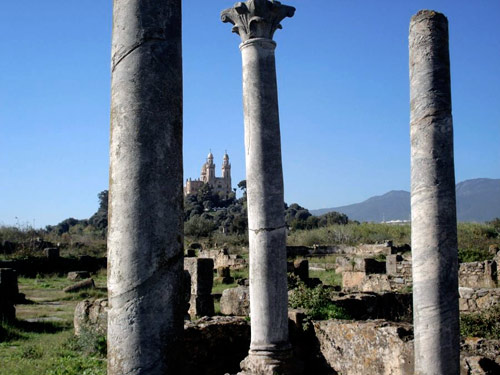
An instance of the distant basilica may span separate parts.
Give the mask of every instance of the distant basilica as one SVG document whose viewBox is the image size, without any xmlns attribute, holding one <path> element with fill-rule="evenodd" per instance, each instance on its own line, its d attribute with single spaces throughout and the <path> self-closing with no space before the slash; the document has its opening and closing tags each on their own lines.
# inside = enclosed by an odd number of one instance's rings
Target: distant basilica
<svg viewBox="0 0 500 375">
<path fill-rule="evenodd" d="M 185 196 L 197 193 L 198 191 L 205 183 L 212 187 L 213 192 L 220 192 L 226 197 L 232 192 L 231 177 L 231 166 L 227 152 L 224 154 L 222 168 L 222 177 L 215 177 L 215 165 L 213 161 L 214 157 L 211 151 L 208 155 L 206 163 L 202 165 L 200 178 L 195 180 L 187 179 L 184 189 L 184 194 Z"/>
</svg>

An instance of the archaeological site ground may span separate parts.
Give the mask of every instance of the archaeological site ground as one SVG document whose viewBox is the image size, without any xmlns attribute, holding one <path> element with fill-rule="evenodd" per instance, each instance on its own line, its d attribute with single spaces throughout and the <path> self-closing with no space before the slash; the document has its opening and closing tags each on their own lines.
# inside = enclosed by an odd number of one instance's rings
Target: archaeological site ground
<svg viewBox="0 0 500 375">
<path fill-rule="evenodd" d="M 115 0 L 113 4 L 110 163 L 109 188 L 98 194 L 99 209 L 86 220 L 68 219 L 44 229 L 22 226 L 0 226 L 0 375 L 227 375 L 366 375 L 500 375 L 500 289 L 497 266 L 500 261 L 500 217 L 481 223 L 457 222 L 455 172 L 448 20 L 442 13 L 422 9 L 411 18 L 409 26 L 409 139 L 411 146 L 411 221 L 389 223 L 359 222 L 338 211 L 315 216 L 297 203 L 285 203 L 276 61 L 281 56 L 273 35 L 294 21 L 296 9 L 277 1 L 251 0 L 237 3 L 221 12 L 220 19 L 235 36 L 233 48 L 241 53 L 246 178 L 233 189 L 228 152 L 222 159 L 222 177 L 215 177 L 214 156 L 210 150 L 199 179 L 183 178 L 183 72 L 181 0 Z"/>
</svg>

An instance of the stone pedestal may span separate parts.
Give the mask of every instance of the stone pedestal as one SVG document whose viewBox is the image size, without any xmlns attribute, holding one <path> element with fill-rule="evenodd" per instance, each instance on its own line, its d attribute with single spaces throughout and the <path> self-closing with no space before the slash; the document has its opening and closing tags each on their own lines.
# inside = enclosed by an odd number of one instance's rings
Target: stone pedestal
<svg viewBox="0 0 500 375">
<path fill-rule="evenodd" d="M 108 333 L 108 375 L 161 375 L 178 373 L 177 339 L 182 334 L 183 320 L 183 189 L 182 146 L 182 62 L 181 39 L 181 0 L 114 0 L 113 8 L 110 170 L 108 246 L 108 280 L 109 302 Z"/>
<path fill-rule="evenodd" d="M 459 315 L 457 229 L 453 145 L 453 125 L 451 111 L 450 67 L 448 45 L 448 23 L 445 16 L 437 12 L 425 10 L 419 12 L 411 19 L 409 40 L 410 56 L 411 144 L 411 226 L 415 347 L 415 375 L 459 375 Z"/>
<path fill-rule="evenodd" d="M 190 274 L 190 297 L 189 302 L 190 306 L 188 312 L 192 318 L 206 316 L 214 316 L 214 304 L 212 295 L 214 263 L 212 259 L 206 258 L 185 258 L 184 269 Z"/>
<path fill-rule="evenodd" d="M 272 39 L 275 30 L 281 27 L 280 23 L 284 18 L 293 16 L 295 8 L 264 0 L 251 0 L 238 3 L 232 8 L 224 10 L 221 15 L 223 22 L 234 24 L 233 31 L 241 37 L 240 49 L 242 54 L 243 76 L 243 95 L 245 130 L 246 171 L 249 228 L 251 341 L 249 355 L 242 363 L 242 369 L 244 374 L 289 374 L 291 349 L 288 338 L 287 301 L 286 227 L 284 220 L 284 201 L 277 88 L 274 51 L 276 44 Z"/>
</svg>

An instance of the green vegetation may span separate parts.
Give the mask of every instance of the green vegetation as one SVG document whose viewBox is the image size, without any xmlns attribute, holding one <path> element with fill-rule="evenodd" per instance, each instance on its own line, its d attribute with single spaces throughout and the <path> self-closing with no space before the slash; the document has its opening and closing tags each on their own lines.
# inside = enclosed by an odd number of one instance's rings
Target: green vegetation
<svg viewBox="0 0 500 375">
<path fill-rule="evenodd" d="M 345 309 L 336 305 L 330 298 L 330 290 L 320 285 L 310 289 L 305 283 L 299 280 L 296 280 L 292 293 L 289 294 L 289 306 L 292 308 L 301 308 L 305 310 L 308 320 L 345 319 L 351 319 Z"/>
<path fill-rule="evenodd" d="M 460 318 L 460 332 L 462 337 L 483 337 L 481 338 L 500 340 L 500 306 L 498 304 L 480 313 L 466 314 L 462 314 Z"/>
<path fill-rule="evenodd" d="M 347 224 L 337 224 L 310 230 L 302 230 L 292 231 L 288 238 L 288 244 L 297 246 L 328 245 L 355 245 L 361 243 L 365 243 L 370 244 L 383 242 L 389 240 L 393 240 L 395 244 L 404 244 L 410 242 L 410 225 L 393 225 L 374 223 L 349 223 Z"/>
<path fill-rule="evenodd" d="M 342 274 L 337 274 L 334 270 L 318 271 L 314 271 L 316 270 L 312 271 L 309 271 L 309 276 L 312 278 L 319 278 L 324 285 L 335 286 L 342 286 Z"/>
<path fill-rule="evenodd" d="M 39 275 L 36 279 L 19 278 L 19 284 L 20 292 L 25 293 L 27 298 L 31 303 L 16 306 L 16 321 L 9 323 L 4 322 L 0 323 L 0 375 L 106 375 L 106 366 L 105 339 L 101 336 L 94 336 L 88 333 L 78 338 L 74 338 L 73 327 L 73 315 L 76 304 L 83 296 L 79 294 L 69 296 L 61 290 L 72 283 L 64 277 Z M 106 285 L 105 271 L 93 276 L 100 288 Z M 99 292 L 93 291 L 87 292 L 105 294 L 102 288 Z"/>
</svg>

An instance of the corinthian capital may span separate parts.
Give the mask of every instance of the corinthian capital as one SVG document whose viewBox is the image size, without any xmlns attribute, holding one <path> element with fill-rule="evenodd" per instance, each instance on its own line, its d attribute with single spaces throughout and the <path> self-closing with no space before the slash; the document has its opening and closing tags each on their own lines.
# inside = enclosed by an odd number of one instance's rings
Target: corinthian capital
<svg viewBox="0 0 500 375">
<path fill-rule="evenodd" d="M 229 23 L 233 24 L 232 32 L 237 33 L 241 38 L 243 42 L 255 38 L 265 38 L 272 39 L 274 32 L 282 27 L 280 23 L 284 18 L 293 16 L 295 12 L 295 8 L 290 6 L 284 5 L 277 1 L 259 0 L 249 0 L 245 2 L 238 2 L 232 7 L 221 12 L 221 18 L 224 23 Z"/>
</svg>

